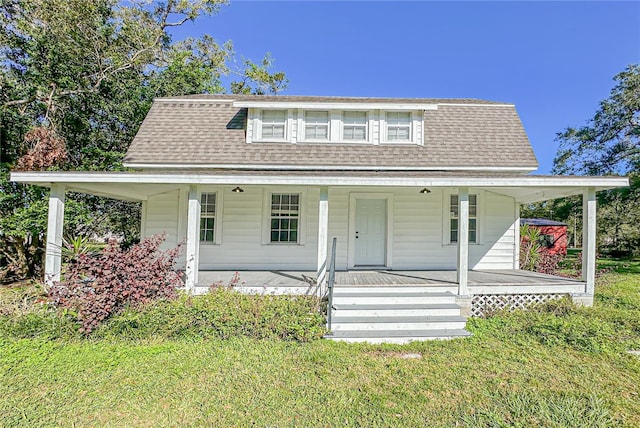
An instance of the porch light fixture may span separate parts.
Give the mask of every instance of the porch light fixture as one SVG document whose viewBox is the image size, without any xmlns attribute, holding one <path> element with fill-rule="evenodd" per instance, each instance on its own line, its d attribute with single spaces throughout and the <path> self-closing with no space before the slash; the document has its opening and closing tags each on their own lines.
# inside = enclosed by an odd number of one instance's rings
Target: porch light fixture
<svg viewBox="0 0 640 428">
<path fill-rule="evenodd" d="M 422 189 L 418 192 L 421 194 L 428 194 L 432 192 L 427 188 L 426 187 Z"/>
<path fill-rule="evenodd" d="M 232 188 L 232 192 L 236 193 L 240 193 L 244 192 L 244 190 L 238 186 L 233 189 Z"/>
</svg>

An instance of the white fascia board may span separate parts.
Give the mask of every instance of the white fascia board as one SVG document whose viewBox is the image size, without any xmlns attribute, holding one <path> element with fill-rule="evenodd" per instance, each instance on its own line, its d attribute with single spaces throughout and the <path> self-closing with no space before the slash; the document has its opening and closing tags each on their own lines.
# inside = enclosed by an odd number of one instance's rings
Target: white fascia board
<svg viewBox="0 0 640 428">
<path fill-rule="evenodd" d="M 258 165 L 236 164 L 163 164 L 129 163 L 124 162 L 123 166 L 130 168 L 143 169 L 187 169 L 191 170 L 196 169 L 222 169 L 267 171 L 271 170 L 294 171 L 370 171 L 374 170 L 379 171 L 474 171 L 515 172 L 521 172 L 526 173 L 534 171 L 538 167 L 475 167 L 467 166 L 439 167 L 435 166 L 417 167 L 395 166 L 343 166 L 321 165 Z M 362 144 L 371 144 L 367 142 Z"/>
<path fill-rule="evenodd" d="M 382 103 L 360 102 L 351 103 L 347 102 L 307 102 L 275 101 L 234 101 L 232 106 L 240 108 L 280 109 L 306 109 L 347 110 L 401 110 L 405 111 L 420 110 L 437 110 L 439 104 L 411 103 Z"/>
<path fill-rule="evenodd" d="M 587 177 L 537 176 L 503 177 L 386 177 L 364 176 L 360 177 L 348 176 L 309 176 L 283 175 L 271 176 L 249 175 L 213 175 L 193 173 L 182 174 L 126 173 L 44 172 L 12 172 L 10 181 L 49 186 L 54 183 L 98 183 L 199 184 L 267 185 L 382 186 L 415 187 L 454 187 L 467 186 L 477 188 L 501 187 L 506 188 L 523 187 L 554 188 L 565 190 L 572 188 L 589 187 L 604 189 L 629 186 L 629 180 L 625 177 L 609 177 L 593 176 Z"/>
</svg>

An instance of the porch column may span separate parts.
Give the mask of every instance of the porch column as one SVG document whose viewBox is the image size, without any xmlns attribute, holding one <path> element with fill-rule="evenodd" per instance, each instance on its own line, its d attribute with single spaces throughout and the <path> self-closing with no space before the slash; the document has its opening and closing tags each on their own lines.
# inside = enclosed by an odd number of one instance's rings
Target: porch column
<svg viewBox="0 0 640 428">
<path fill-rule="evenodd" d="M 583 231 L 582 254 L 582 280 L 586 282 L 586 294 L 594 295 L 595 275 L 596 249 L 596 196 L 594 187 L 589 187 L 584 190 L 583 195 Z"/>
<path fill-rule="evenodd" d="M 457 251 L 457 271 L 458 295 L 464 296 L 468 295 L 468 255 L 469 221 L 469 191 L 468 187 L 460 187 L 458 190 L 458 228 Z"/>
<path fill-rule="evenodd" d="M 199 186 L 195 185 L 191 185 L 189 189 L 188 200 L 187 228 L 186 243 L 186 281 L 185 285 L 188 292 L 192 294 L 195 290 L 195 286 L 198 281 L 199 253 L 200 208 L 200 195 Z"/>
<path fill-rule="evenodd" d="M 516 201 L 515 204 L 514 229 L 514 258 L 513 269 L 516 270 L 520 269 L 519 265 L 520 261 L 520 239 L 521 241 L 520 232 L 520 203 Z"/>
<path fill-rule="evenodd" d="M 48 219 L 45 255 L 45 284 L 50 287 L 55 282 L 60 280 L 62 247 L 63 224 L 65 199 L 65 186 L 62 184 L 53 184 L 50 190 L 48 213 Z"/>
<path fill-rule="evenodd" d="M 141 201 L 141 217 L 140 238 L 142 239 L 146 237 L 146 233 L 147 211 L 147 204 L 148 204 L 146 200 L 142 200 L 144 201 Z"/>
<path fill-rule="evenodd" d="M 328 232 L 328 187 L 323 185 L 320 189 L 320 194 L 318 212 L 318 237 L 317 260 L 317 270 L 316 274 L 317 280 L 318 292 L 322 293 L 322 288 L 325 284 L 327 273 Z"/>
</svg>

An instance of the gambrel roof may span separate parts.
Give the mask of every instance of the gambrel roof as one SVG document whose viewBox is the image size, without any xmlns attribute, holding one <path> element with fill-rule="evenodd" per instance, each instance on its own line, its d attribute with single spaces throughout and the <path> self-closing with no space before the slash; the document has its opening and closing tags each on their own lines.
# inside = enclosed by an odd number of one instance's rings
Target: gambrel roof
<svg viewBox="0 0 640 428">
<path fill-rule="evenodd" d="M 536 169 L 538 164 L 514 105 L 474 99 L 353 98 L 341 97 L 210 95 L 193 95 L 170 98 L 160 98 L 155 101 L 132 143 L 125 158 L 125 165 L 138 168 L 166 167 L 189 168 L 304 169 L 319 170 L 508 170 L 526 172 Z M 247 108 L 236 105 L 248 102 L 268 102 L 294 104 L 331 104 L 378 105 L 383 109 L 392 104 L 402 104 L 423 111 L 423 145 L 397 144 L 303 143 L 246 143 Z M 423 105 L 432 105 L 434 109 L 423 109 Z"/>
</svg>

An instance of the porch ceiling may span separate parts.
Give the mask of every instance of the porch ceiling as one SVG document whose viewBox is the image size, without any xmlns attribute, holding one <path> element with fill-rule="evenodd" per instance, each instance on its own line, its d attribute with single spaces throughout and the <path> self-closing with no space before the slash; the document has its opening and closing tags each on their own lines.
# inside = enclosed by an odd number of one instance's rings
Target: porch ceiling
<svg viewBox="0 0 640 428">
<path fill-rule="evenodd" d="M 462 172 L 444 171 L 435 172 L 413 171 L 328 171 L 321 172 L 303 171 L 265 171 L 209 170 L 211 171 L 169 172 L 163 173 L 151 172 L 15 172 L 10 175 L 12 181 L 49 187 L 55 183 L 64 184 L 67 190 L 127 200 L 142 201 L 153 195 L 170 191 L 192 184 L 211 185 L 280 185 L 349 187 L 393 187 L 438 188 L 467 187 L 485 190 L 509 196 L 522 203 L 534 202 L 582 194 L 585 188 L 593 187 L 596 191 L 628 186 L 628 178 L 615 176 L 608 177 L 512 175 L 484 173 L 471 174 Z"/>
</svg>

